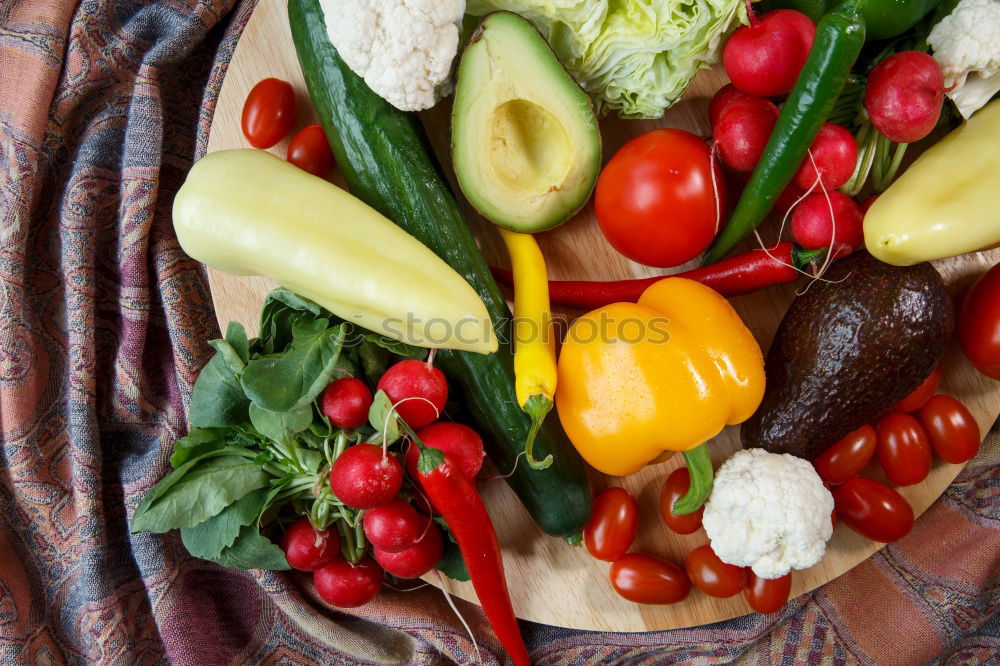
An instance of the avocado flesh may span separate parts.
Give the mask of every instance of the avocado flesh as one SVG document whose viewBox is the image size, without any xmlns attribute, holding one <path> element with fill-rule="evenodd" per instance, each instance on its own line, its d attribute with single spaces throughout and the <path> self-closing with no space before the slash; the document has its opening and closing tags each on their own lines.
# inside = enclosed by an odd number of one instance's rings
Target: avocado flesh
<svg viewBox="0 0 1000 666">
<path fill-rule="evenodd" d="M 452 118 L 452 143 L 454 167 L 461 189 L 472 205 L 485 217 L 499 225 L 515 231 L 534 232 L 554 227 L 569 218 L 587 202 L 596 182 L 601 160 L 600 132 L 589 98 L 566 72 L 542 37 L 527 20 L 507 12 L 498 12 L 485 17 L 463 53 L 458 72 Z"/>
<path fill-rule="evenodd" d="M 778 328 L 765 362 L 766 392 L 759 409 L 740 427 L 743 448 L 759 447 L 775 453 L 788 453 L 810 460 L 859 427 L 880 417 L 924 381 L 942 358 L 954 324 L 954 304 L 939 274 L 928 262 L 902 268 L 880 262 L 864 251 L 835 263 L 819 282 L 793 301 Z"/>
</svg>

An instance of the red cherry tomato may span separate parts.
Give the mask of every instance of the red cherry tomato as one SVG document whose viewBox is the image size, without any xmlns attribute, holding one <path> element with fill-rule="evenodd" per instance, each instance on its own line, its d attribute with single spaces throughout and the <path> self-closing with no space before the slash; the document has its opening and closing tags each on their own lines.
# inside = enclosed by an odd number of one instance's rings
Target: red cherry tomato
<svg viewBox="0 0 1000 666">
<path fill-rule="evenodd" d="M 649 266 L 668 267 L 685 263 L 705 250 L 716 234 L 720 224 L 720 216 L 726 212 L 722 172 L 716 167 L 714 182 L 708 145 L 696 135 L 677 129 L 657 129 L 629 141 L 611 159 L 600 174 L 596 187 L 595 210 L 601 230 L 611 245 L 628 258 Z"/>
<path fill-rule="evenodd" d="M 981 372 L 994 379 L 1000 380 L 1000 264 L 997 264 L 979 278 L 967 294 L 962 305 L 957 328 L 959 342 L 965 354 Z"/>
<path fill-rule="evenodd" d="M 904 413 L 913 413 L 918 411 L 927 402 L 937 389 L 942 375 L 942 367 L 939 363 L 921 385 L 893 407 L 893 411 Z"/>
<path fill-rule="evenodd" d="M 302 129 L 294 136 L 289 145 L 287 153 L 287 161 L 307 172 L 322 178 L 328 175 L 333 165 L 333 157 L 327 138 L 321 125 L 313 124 Z"/>
<path fill-rule="evenodd" d="M 919 422 L 910 414 L 890 413 L 879 421 L 877 428 L 878 442 L 875 456 L 891 482 L 898 486 L 914 485 L 924 480 L 929 475 L 932 459 L 932 453 L 927 436 Z"/>
<path fill-rule="evenodd" d="M 703 593 L 710 596 L 723 598 L 734 596 L 742 590 L 746 583 L 747 576 L 746 569 L 723 562 L 714 552 L 708 543 L 689 552 L 685 561 L 685 570 L 692 583 Z"/>
<path fill-rule="evenodd" d="M 920 410 L 919 419 L 926 433 L 935 454 L 944 461 L 955 464 L 965 462 L 975 456 L 981 443 L 981 434 L 977 421 L 962 403 L 949 395 L 934 395 Z"/>
<path fill-rule="evenodd" d="M 866 424 L 843 438 L 818 456 L 813 462 L 814 467 L 821 478 L 826 482 L 832 484 L 841 483 L 860 472 L 869 462 L 876 450 L 877 438 L 875 430 L 871 426 Z"/>
<path fill-rule="evenodd" d="M 867 538 L 886 543 L 895 541 L 907 535 L 913 527 L 914 515 L 911 507 L 903 496 L 893 489 L 881 483 L 862 477 L 855 476 L 833 489 L 836 511 L 840 520 Z"/>
<path fill-rule="evenodd" d="M 636 501 L 628 491 L 619 487 L 613 487 L 605 490 L 595 497 L 591 518 L 583 529 L 583 539 L 587 550 L 594 558 L 611 562 L 625 554 L 631 545 L 636 533 L 638 524 L 638 507 Z"/>
<path fill-rule="evenodd" d="M 744 595 L 749 605 L 754 611 L 764 614 L 772 613 L 782 608 L 789 598 L 792 580 L 791 572 L 777 579 L 766 579 L 756 576 L 752 571 L 748 571 L 746 587 L 744 589 Z"/>
<path fill-rule="evenodd" d="M 288 82 L 274 78 L 266 78 L 256 84 L 247 96 L 242 113 L 242 131 L 249 142 L 254 148 L 266 149 L 276 145 L 289 131 L 294 123 L 296 110 L 296 100 L 294 91 Z"/>
<path fill-rule="evenodd" d="M 670 604 L 679 602 L 686 598 L 690 590 L 690 582 L 683 569 L 672 563 L 654 556 L 638 553 L 628 553 L 615 560 L 612 564 L 609 575 L 612 586 L 619 595 L 631 602 L 649 604 Z"/>
<path fill-rule="evenodd" d="M 704 506 L 692 513 L 685 515 L 675 515 L 672 510 L 675 502 L 688 491 L 690 484 L 690 476 L 687 467 L 680 467 L 672 472 L 667 478 L 662 489 L 660 499 L 660 510 L 664 521 L 669 528 L 679 534 L 690 534 L 701 528 Z"/>
</svg>

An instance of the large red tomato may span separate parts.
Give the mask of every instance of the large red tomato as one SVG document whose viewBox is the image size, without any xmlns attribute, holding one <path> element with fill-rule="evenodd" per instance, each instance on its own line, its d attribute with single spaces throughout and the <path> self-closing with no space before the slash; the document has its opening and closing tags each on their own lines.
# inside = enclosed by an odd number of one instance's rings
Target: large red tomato
<svg viewBox="0 0 1000 666">
<path fill-rule="evenodd" d="M 997 264 L 983 275 L 973 286 L 964 299 L 958 324 L 958 338 L 964 352 L 980 371 L 994 379 L 1000 380 L 1000 264 Z"/>
<path fill-rule="evenodd" d="M 718 231 L 725 208 L 725 193 L 721 172 L 716 165 L 714 180 L 709 148 L 704 141 L 692 133 L 675 129 L 658 129 L 642 135 L 625 144 L 611 159 L 600 174 L 596 187 L 595 210 L 601 230 L 610 244 L 627 257 L 639 263 L 659 267 L 671 267 L 687 262 L 705 250 Z"/>
</svg>

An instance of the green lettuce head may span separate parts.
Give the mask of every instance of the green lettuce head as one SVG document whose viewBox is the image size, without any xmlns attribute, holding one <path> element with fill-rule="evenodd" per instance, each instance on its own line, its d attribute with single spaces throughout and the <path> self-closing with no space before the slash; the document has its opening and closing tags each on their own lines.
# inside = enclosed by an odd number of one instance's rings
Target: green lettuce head
<svg viewBox="0 0 1000 666">
<path fill-rule="evenodd" d="M 699 69 L 716 62 L 721 41 L 737 24 L 747 22 L 744 0 L 468 0 L 467 13 L 482 16 L 496 10 L 508 10 L 528 18 L 548 41 L 566 69 L 592 98 L 599 116 L 614 108 L 624 118 L 659 118 L 665 109 L 678 100 Z"/>
</svg>

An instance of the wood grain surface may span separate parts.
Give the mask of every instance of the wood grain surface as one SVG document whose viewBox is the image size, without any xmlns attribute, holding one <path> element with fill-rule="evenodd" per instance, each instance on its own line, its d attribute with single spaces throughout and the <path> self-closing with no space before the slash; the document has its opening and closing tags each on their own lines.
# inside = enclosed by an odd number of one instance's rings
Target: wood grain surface
<svg viewBox="0 0 1000 666">
<path fill-rule="evenodd" d="M 480 484 L 501 541 L 512 600 L 519 618 L 563 627 L 630 632 L 686 627 L 724 620 L 750 612 L 741 595 L 728 599 L 711 598 L 695 591 L 682 603 L 666 606 L 640 606 L 619 598 L 608 583 L 608 564 L 591 559 L 583 548 L 574 548 L 539 531 L 504 482 L 490 481 Z M 262 0 L 248 23 L 231 62 L 217 103 L 209 144 L 209 151 L 248 146 L 240 130 L 241 107 L 249 90 L 260 79 L 273 76 L 289 81 L 298 93 L 299 108 L 297 128 L 316 122 L 295 55 L 283 0 Z M 676 272 L 648 268 L 628 261 L 609 246 L 599 232 L 591 204 L 567 224 L 538 236 L 553 279 L 620 279 Z M 703 529 L 686 537 L 667 531 L 659 516 L 658 500 L 663 479 L 683 461 L 677 457 L 627 478 L 612 479 L 593 474 L 595 491 L 610 485 L 623 485 L 637 497 L 641 513 L 640 528 L 633 550 L 664 556 L 682 565 L 685 553 L 707 541 Z M 682 99 L 662 119 L 650 121 L 606 119 L 601 122 L 605 162 L 626 140 L 657 127 L 677 127 L 707 136 L 706 110 L 710 97 L 726 80 L 717 68 L 701 72 Z M 946 357 L 941 390 L 956 396 L 972 410 L 985 434 L 1000 410 L 1000 385 L 977 373 L 954 344 Z M 274 284 L 265 278 L 229 276 L 210 269 L 209 278 L 221 328 L 230 320 L 240 321 L 255 335 L 261 301 Z M 840 524 L 822 561 L 811 569 L 794 573 L 793 596 L 803 594 L 849 570 L 882 547 Z M 733 299 L 734 304 L 765 350 L 799 283 Z M 1000 249 L 938 262 L 937 266 L 955 293 L 962 292 L 976 276 L 1000 259 Z M 950 483 L 962 466 L 936 462 L 926 482 L 901 490 L 918 514 L 922 513 Z M 494 265 L 508 265 L 497 232 L 461 201 L 487 259 Z M 448 125 L 450 105 L 447 100 L 422 116 L 440 160 L 448 162 Z M 729 427 L 711 442 L 716 466 L 739 447 L 738 427 Z M 471 584 L 447 581 L 449 592 L 475 602 L 476 598 Z M 284 158 L 288 138 L 271 150 Z M 764 237 L 773 240 L 777 226 L 763 227 Z M 865 474 L 885 479 L 873 466 Z M 570 319 L 573 312 L 559 312 Z M 336 174 L 331 179 L 342 186 Z"/>
</svg>

